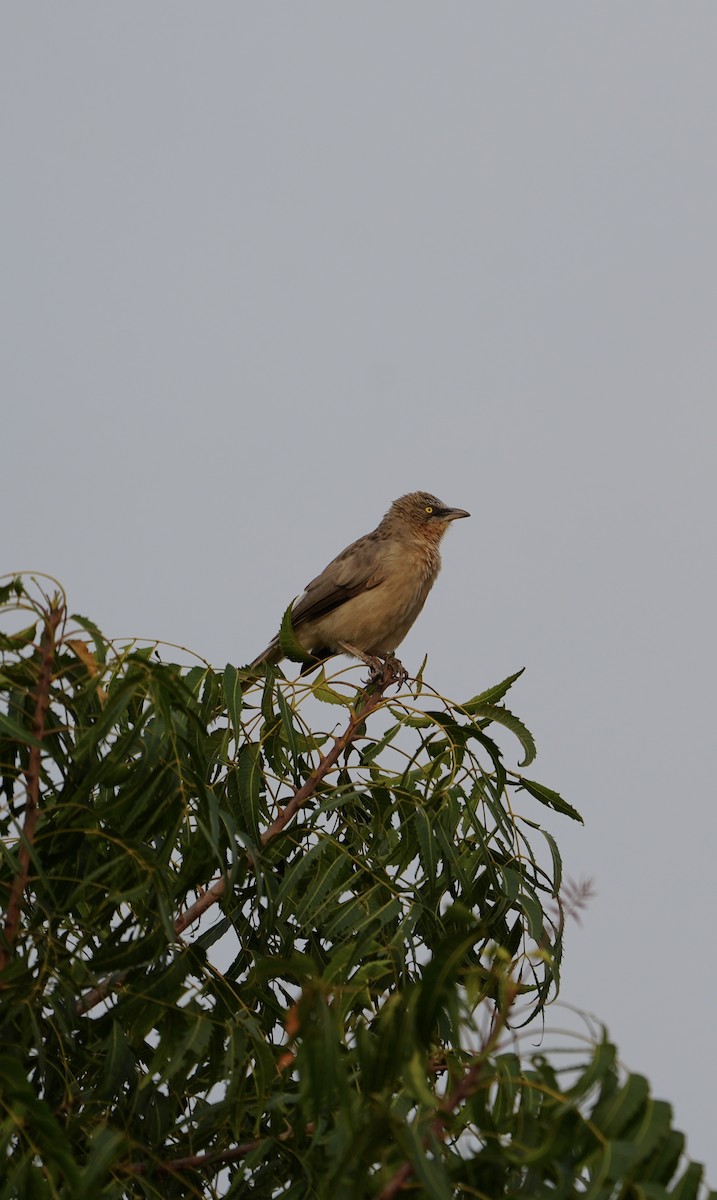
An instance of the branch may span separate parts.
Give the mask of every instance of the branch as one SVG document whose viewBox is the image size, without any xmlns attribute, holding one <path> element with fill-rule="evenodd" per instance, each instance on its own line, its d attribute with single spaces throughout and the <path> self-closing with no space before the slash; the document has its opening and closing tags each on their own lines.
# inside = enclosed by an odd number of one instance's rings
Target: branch
<svg viewBox="0 0 717 1200">
<path fill-rule="evenodd" d="M 29 868 L 36 827 L 40 793 L 42 742 L 45 731 L 45 723 L 48 707 L 56 640 L 56 631 L 64 616 L 64 604 L 51 600 L 45 614 L 45 622 L 40 644 L 40 668 L 35 695 L 35 706 L 32 727 L 33 742 L 31 746 L 26 774 L 27 795 L 22 835 L 18 858 L 18 869 L 11 887 L 4 926 L 5 944 L 0 949 L 0 971 L 4 970 L 9 963 L 20 920 L 23 899 L 29 876 Z"/>
<path fill-rule="evenodd" d="M 383 673 L 372 692 L 364 693 L 363 703 L 352 710 L 349 722 L 343 734 L 336 739 L 331 750 L 319 760 L 318 764 L 301 787 L 297 789 L 285 807 L 261 837 L 261 845 L 265 846 L 283 830 L 314 793 L 320 783 L 337 762 L 341 754 L 352 742 L 368 716 L 380 706 L 385 690 L 400 677 L 394 660 L 388 659 L 384 665 Z M 174 927 L 176 933 L 180 934 L 197 922 L 204 913 L 222 898 L 226 889 L 226 883 L 223 877 L 211 884 L 191 906 L 175 918 Z M 104 981 L 78 999 L 76 1009 L 79 1014 L 85 1013 L 103 1000 L 124 979 L 125 975 Z"/>
<path fill-rule="evenodd" d="M 431 1123 L 429 1131 L 422 1139 L 422 1147 L 426 1149 L 434 1137 L 443 1143 L 448 1135 L 448 1125 L 453 1114 L 460 1104 L 471 1096 L 478 1088 L 486 1058 L 496 1047 L 507 1021 L 508 1016 L 517 992 L 517 987 L 511 980 L 506 990 L 506 1002 L 500 1010 L 496 1009 L 490 1034 L 474 1062 L 459 1081 L 451 1093 L 440 1102 L 440 1112 Z M 393 1176 L 377 1196 L 377 1200 L 393 1200 L 409 1181 L 414 1173 L 414 1166 L 410 1161 L 406 1161 Z"/>
<path fill-rule="evenodd" d="M 267 830 L 261 836 L 261 845 L 265 846 L 278 835 L 315 792 L 318 785 L 337 762 L 341 754 L 353 740 L 366 719 L 382 702 L 383 693 L 393 680 L 393 672 L 386 671 L 376 691 L 368 696 L 361 711 L 352 710 L 349 722 L 343 734 L 335 742 L 331 750 L 321 758 L 317 766 L 304 783 L 295 793 Z M 221 898 L 225 890 L 225 882 L 222 878 L 209 887 L 189 909 L 175 919 L 174 926 L 176 932 L 181 933 L 194 923 L 204 912 Z"/>
<path fill-rule="evenodd" d="M 200 1169 L 215 1164 L 232 1162 L 240 1159 L 258 1147 L 261 1143 L 260 1138 L 253 1141 L 241 1144 L 227 1151 L 202 1154 L 171 1160 L 164 1162 L 160 1161 L 154 1162 L 149 1161 L 129 1163 L 123 1170 L 129 1174 L 139 1175 L 157 1172 L 171 1173 L 185 1169 Z"/>
<path fill-rule="evenodd" d="M 187 1169 L 201 1169 L 218 1164 L 225 1164 L 239 1160 L 260 1146 L 267 1138 L 258 1138 L 252 1141 L 240 1144 L 228 1150 L 210 1152 L 164 1161 L 140 1161 L 128 1164 L 122 1168 L 127 1173 L 137 1175 L 159 1172 L 171 1173 Z M 290 1128 L 279 1134 L 276 1140 L 285 1141 L 294 1136 L 294 1130 Z"/>
<path fill-rule="evenodd" d="M 384 691 L 394 679 L 390 678 L 382 681 L 377 690 L 367 697 L 365 705 L 360 711 L 353 710 L 348 724 L 343 734 L 335 740 L 334 746 L 320 761 L 318 765 L 305 782 L 296 792 L 284 809 L 262 836 L 261 843 L 263 847 L 282 831 L 293 817 L 314 793 L 318 785 L 337 761 L 341 754 L 352 742 L 368 716 L 380 706 Z"/>
</svg>

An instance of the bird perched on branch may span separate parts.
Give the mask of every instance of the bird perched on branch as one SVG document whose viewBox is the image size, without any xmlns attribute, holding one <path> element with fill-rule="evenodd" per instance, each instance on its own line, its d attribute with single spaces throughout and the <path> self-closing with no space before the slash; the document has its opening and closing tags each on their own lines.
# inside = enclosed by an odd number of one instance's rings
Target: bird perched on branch
<svg viewBox="0 0 717 1200">
<path fill-rule="evenodd" d="M 316 660 L 303 667 L 306 671 L 333 654 L 344 653 L 366 662 L 375 676 L 384 668 L 381 660 L 392 656 L 420 613 L 441 566 L 439 544 L 451 521 L 471 515 L 463 509 L 450 507 L 429 493 L 420 491 L 401 496 L 392 505 L 375 530 L 349 545 L 311 582 L 291 606 L 291 623 L 295 638 L 306 653 Z M 251 669 L 265 663 L 278 663 L 285 655 L 278 635 L 251 664 Z"/>
</svg>

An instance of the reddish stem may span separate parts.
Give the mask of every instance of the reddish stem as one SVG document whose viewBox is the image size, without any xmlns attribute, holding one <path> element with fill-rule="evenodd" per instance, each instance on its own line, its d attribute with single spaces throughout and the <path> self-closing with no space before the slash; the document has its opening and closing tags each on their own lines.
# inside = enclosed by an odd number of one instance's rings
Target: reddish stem
<svg viewBox="0 0 717 1200">
<path fill-rule="evenodd" d="M 35 694 L 35 707 L 32 726 L 33 743 L 30 748 L 28 766 L 26 772 L 26 795 L 25 816 L 18 858 L 18 869 L 12 884 L 4 925 L 4 944 L 0 949 L 0 973 L 9 964 L 20 921 L 23 899 L 29 876 L 29 868 L 39 809 L 42 748 L 52 675 L 56 640 L 55 635 L 64 614 L 64 606 L 51 604 L 45 615 L 45 623 L 40 645 L 41 662 Z"/>
<path fill-rule="evenodd" d="M 336 763 L 342 753 L 353 740 L 368 716 L 381 704 L 385 689 L 396 681 L 395 667 L 389 662 L 385 667 L 383 676 L 372 693 L 365 697 L 361 710 L 352 710 L 349 722 L 343 734 L 336 740 L 331 750 L 321 758 L 317 766 L 304 783 L 295 793 L 267 830 L 261 835 L 261 845 L 265 846 L 282 831 L 315 792 L 319 784 Z M 226 890 L 225 878 L 213 882 L 191 906 L 175 918 L 174 929 L 178 935 L 197 922 L 205 912 L 222 898 Z M 85 994 L 77 1002 L 77 1013 L 85 1013 L 103 1000 L 122 980 L 123 976 L 119 979 L 109 979 Z"/>
<path fill-rule="evenodd" d="M 450 1094 L 441 1101 L 439 1113 L 431 1123 L 430 1130 L 421 1141 L 424 1149 L 429 1145 L 432 1136 L 442 1142 L 447 1136 L 450 1117 L 462 1102 L 470 1097 L 478 1088 L 486 1057 L 495 1049 L 506 1023 L 509 1011 L 514 1001 L 517 989 L 511 982 L 507 989 L 504 1008 L 495 1012 L 491 1031 L 479 1055 L 460 1080 Z M 413 1163 L 407 1161 L 397 1171 L 378 1195 L 377 1200 L 393 1200 L 409 1181 L 414 1173 Z"/>
</svg>

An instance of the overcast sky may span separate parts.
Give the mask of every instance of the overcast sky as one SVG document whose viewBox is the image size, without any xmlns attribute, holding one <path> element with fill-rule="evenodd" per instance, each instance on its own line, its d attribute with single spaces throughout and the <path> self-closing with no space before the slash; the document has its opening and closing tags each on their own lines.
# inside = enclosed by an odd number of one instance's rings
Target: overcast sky
<svg viewBox="0 0 717 1200">
<path fill-rule="evenodd" d="M 533 776 L 562 792 L 585 815 L 585 829 L 543 811 L 572 877 L 592 876 L 598 892 L 581 925 L 569 930 L 562 997 L 605 1020 L 625 1062 L 673 1104 L 690 1149 L 717 1182 L 714 1085 L 717 1069 L 714 842 L 715 458 L 717 359 L 717 7 L 713 1 L 498 5 L 477 0 L 334 3 L 37 2 L 3 6 L 0 73 L 2 267 L 0 274 L 4 513 L 0 570 L 39 568 L 61 579 L 73 609 L 92 616 L 110 636 L 137 634 L 183 643 L 218 664 L 246 662 L 270 640 L 285 604 L 349 541 L 373 527 L 395 496 L 420 487 L 473 514 L 446 535 L 443 572 L 400 657 L 414 670 L 428 651 L 427 679 L 459 700 L 526 666 L 510 703 L 534 731 L 540 752 Z"/>
</svg>

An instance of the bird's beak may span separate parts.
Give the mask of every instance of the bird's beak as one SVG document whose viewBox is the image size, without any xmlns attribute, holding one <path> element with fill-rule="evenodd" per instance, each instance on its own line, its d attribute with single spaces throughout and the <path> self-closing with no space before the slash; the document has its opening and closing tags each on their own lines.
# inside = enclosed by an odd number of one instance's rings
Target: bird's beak
<svg viewBox="0 0 717 1200">
<path fill-rule="evenodd" d="M 470 513 L 465 510 L 458 508 L 449 508 L 443 516 L 443 519 L 447 521 L 452 521 L 456 519 L 469 517 Z"/>
</svg>

